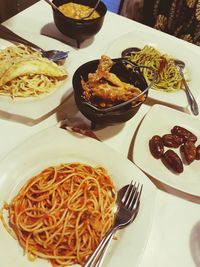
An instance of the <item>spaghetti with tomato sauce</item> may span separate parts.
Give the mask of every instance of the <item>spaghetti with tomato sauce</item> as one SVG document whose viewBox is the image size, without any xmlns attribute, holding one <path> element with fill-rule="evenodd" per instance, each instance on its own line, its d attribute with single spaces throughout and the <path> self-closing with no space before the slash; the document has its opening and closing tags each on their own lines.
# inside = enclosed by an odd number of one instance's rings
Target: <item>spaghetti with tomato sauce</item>
<svg viewBox="0 0 200 267">
<path fill-rule="evenodd" d="M 87 258 L 95 249 L 100 241 L 113 224 L 114 220 L 114 207 L 116 199 L 116 191 L 110 177 L 107 172 L 103 167 L 93 167 L 89 165 L 76 162 L 71 163 L 67 163 L 56 166 L 51 166 L 45 169 L 29 180 L 12 200 L 10 204 L 5 203 L 1 212 L 1 219 L 6 229 L 12 236 L 18 240 L 28 258 L 32 260 L 36 258 L 41 258 L 49 260 L 53 266 L 66 266 L 74 264 L 80 264 L 83 266 Z M 6 211 L 9 216 L 8 223 L 4 217 Z"/>
</svg>

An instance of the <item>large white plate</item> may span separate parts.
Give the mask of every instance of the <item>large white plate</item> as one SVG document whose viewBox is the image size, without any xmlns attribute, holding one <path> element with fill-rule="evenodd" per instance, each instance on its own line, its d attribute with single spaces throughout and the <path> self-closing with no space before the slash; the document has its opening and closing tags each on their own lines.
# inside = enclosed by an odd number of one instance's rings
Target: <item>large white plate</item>
<svg viewBox="0 0 200 267">
<path fill-rule="evenodd" d="M 184 165 L 184 169 L 183 173 L 177 175 L 168 170 L 161 161 L 154 158 L 151 154 L 149 150 L 149 141 L 153 135 L 159 135 L 161 136 L 167 133 L 170 133 L 170 130 L 176 125 L 182 126 L 190 131 L 195 134 L 198 138 L 196 145 L 200 144 L 200 120 L 188 114 L 160 105 L 154 105 L 146 115 L 143 120 L 139 128 L 135 139 L 133 153 L 133 159 L 136 165 L 137 165 L 144 171 L 153 177 L 162 182 L 177 189 L 187 193 L 195 195 L 200 196 L 200 161 L 196 160 L 189 165 Z M 173 149 L 175 150 L 180 156 L 179 149 Z"/>
<path fill-rule="evenodd" d="M 142 48 L 146 45 L 152 46 L 159 50 L 161 53 L 165 53 L 179 59 L 184 61 L 186 65 L 187 72 L 185 77 L 190 79 L 189 85 L 191 90 L 195 97 L 200 96 L 199 83 L 199 77 L 198 66 L 200 59 L 200 49 L 194 45 L 190 44 L 179 39 L 159 31 L 154 30 L 150 28 L 146 31 L 137 29 L 127 34 L 123 35 L 117 39 L 109 46 L 105 52 L 108 55 L 113 58 L 120 57 L 123 50 L 129 47 L 137 47 Z M 188 106 L 187 98 L 185 92 L 182 90 L 174 93 L 170 93 L 162 92 L 154 90 L 150 90 L 149 94 L 149 98 L 165 103 L 173 105 L 183 109 L 186 109 Z"/>
<path fill-rule="evenodd" d="M 74 72 L 78 66 L 76 59 L 76 53 L 75 49 L 67 45 L 65 45 L 58 41 L 48 37 L 37 34 L 35 35 L 26 33 L 22 33 L 21 36 L 34 43 L 46 50 L 55 49 L 65 51 L 69 51 L 69 55 L 66 61 L 64 66 L 68 73 L 68 77 L 66 81 L 62 85 L 49 95 L 36 98 L 18 99 L 12 99 L 8 97 L 0 96 L 0 111 L 8 112 L 8 113 L 25 117 L 35 120 L 45 115 L 50 112 L 62 103 L 66 98 L 72 91 L 72 77 Z M 0 39 L 0 49 L 3 49 L 13 44 L 10 42 Z"/>
<path fill-rule="evenodd" d="M 100 142 L 89 138 L 81 137 L 75 137 L 70 133 L 58 128 L 54 127 L 43 131 L 37 134 L 13 150 L 0 164 L 0 207 L 6 201 L 10 201 L 13 196 L 17 193 L 19 189 L 26 180 L 44 168 L 48 166 L 64 162 L 71 162 L 76 161 L 90 164 L 94 166 L 101 164 L 107 169 L 112 178 L 117 189 L 118 189 L 130 182 L 131 178 L 144 184 L 144 188 L 141 198 L 141 204 L 139 212 L 133 224 L 120 232 L 118 239 L 112 242 L 108 256 L 106 257 L 104 267 L 118 267 L 125 266 L 127 267 L 138 266 L 144 251 L 148 238 L 151 227 L 154 210 L 154 205 L 157 189 L 143 173 L 143 172 L 127 159 L 120 156 L 117 152 Z M 40 267 L 51 266 L 46 260 L 37 259 L 35 262 L 31 262 L 23 255 L 23 251 L 17 241 L 10 236 L 0 222 L 0 257 L 2 266 L 29 267 Z"/>
</svg>

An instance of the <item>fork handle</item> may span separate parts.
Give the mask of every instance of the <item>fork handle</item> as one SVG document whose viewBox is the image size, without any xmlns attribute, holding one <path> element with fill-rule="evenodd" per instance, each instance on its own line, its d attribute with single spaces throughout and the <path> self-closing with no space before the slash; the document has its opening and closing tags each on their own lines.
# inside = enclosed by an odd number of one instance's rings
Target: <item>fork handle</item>
<svg viewBox="0 0 200 267">
<path fill-rule="evenodd" d="M 90 267 L 97 266 L 94 264 L 99 264 L 103 257 L 101 257 L 101 253 L 103 253 L 106 248 L 105 246 L 106 246 L 111 242 L 109 242 L 115 233 L 118 229 L 118 228 L 119 227 L 115 226 L 110 229 L 101 241 L 93 253 L 89 258 L 84 266 L 85 267 Z M 100 260 L 100 261 L 97 260 L 101 259 Z"/>
<path fill-rule="evenodd" d="M 112 239 L 111 238 L 106 242 L 108 243 L 104 244 L 104 248 L 103 246 L 101 250 L 99 253 L 100 254 L 96 262 L 95 267 L 100 267 L 105 255 L 106 255 L 106 252 L 108 248 L 109 244 Z"/>
<path fill-rule="evenodd" d="M 4 25 L 0 24 L 0 38 L 4 39 L 5 40 L 12 41 L 14 42 L 23 44 L 29 46 L 38 50 L 42 52 L 44 50 L 38 46 L 27 40 L 16 34 L 6 27 Z"/>
</svg>

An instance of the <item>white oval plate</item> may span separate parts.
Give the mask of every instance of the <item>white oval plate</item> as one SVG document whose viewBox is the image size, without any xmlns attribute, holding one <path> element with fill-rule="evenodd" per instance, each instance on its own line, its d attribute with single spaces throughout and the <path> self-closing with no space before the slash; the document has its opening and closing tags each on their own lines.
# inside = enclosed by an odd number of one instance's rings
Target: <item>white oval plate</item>
<svg viewBox="0 0 200 267">
<path fill-rule="evenodd" d="M 149 141 L 153 135 L 157 135 L 161 136 L 165 134 L 170 133 L 170 130 L 176 125 L 182 126 L 190 131 L 195 134 L 198 138 L 196 145 L 200 144 L 200 122 L 197 118 L 190 115 L 173 109 L 165 106 L 159 105 L 154 105 L 146 115 L 143 120 L 139 128 L 134 142 L 133 155 L 133 159 L 136 165 L 144 171 L 156 179 L 163 183 L 182 191 L 193 195 L 200 196 L 200 161 L 196 160 L 189 165 L 184 165 L 184 169 L 183 173 L 179 174 L 175 174 L 168 170 L 161 161 L 154 158 L 151 154 L 149 150 Z M 180 155 L 178 147 L 175 151 Z"/>
<path fill-rule="evenodd" d="M 127 267 L 138 266 L 143 254 L 147 242 L 151 227 L 154 211 L 154 207 L 157 189 L 143 173 L 130 161 L 121 156 L 115 151 L 104 144 L 91 138 L 74 136 L 73 134 L 58 128 L 52 127 L 37 134 L 23 143 L 7 155 L 7 156 L 0 164 L 0 207 L 6 201 L 10 201 L 25 181 L 46 167 L 64 162 L 71 162 L 76 161 L 89 164 L 94 166 L 101 165 L 107 169 L 112 178 L 117 189 L 129 183 L 132 179 L 143 184 L 143 191 L 141 196 L 141 200 L 139 212 L 135 220 L 130 226 L 123 230 L 119 231 L 118 238 L 112 242 L 103 266 L 116 267 L 126 266 Z M 45 260 L 37 259 L 33 262 L 29 261 L 26 256 L 23 255 L 23 251 L 16 240 L 11 237 L 0 222 L 0 257 L 2 266 L 29 267 L 43 267 L 52 266 Z"/>
<path fill-rule="evenodd" d="M 191 80 L 188 84 L 192 92 L 196 98 L 200 96 L 199 83 L 199 75 L 198 66 L 200 59 L 200 51 L 199 47 L 159 31 L 149 28 L 149 31 L 139 29 L 135 29 L 135 30 L 118 38 L 109 46 L 105 52 L 107 55 L 113 58 L 121 57 L 121 52 L 125 49 L 131 47 L 137 47 L 142 48 L 146 45 L 152 46 L 159 50 L 161 53 L 165 53 L 173 57 L 184 61 L 186 65 L 187 72 L 186 79 L 187 77 Z M 164 103 L 170 104 L 183 109 L 186 109 L 188 106 L 187 98 L 185 92 L 182 90 L 172 93 L 162 92 L 154 90 L 150 90 L 148 97 L 157 101 Z"/>
<path fill-rule="evenodd" d="M 58 41 L 48 37 L 40 35 L 34 34 L 22 33 L 19 35 L 34 43 L 44 49 L 47 50 L 55 49 L 65 51 L 69 51 L 69 55 L 65 62 L 64 66 L 68 73 L 68 77 L 60 87 L 55 90 L 52 94 L 36 98 L 30 97 L 32 98 L 21 99 L 17 98 L 12 100 L 10 97 L 0 96 L 0 111 L 6 112 L 13 115 L 17 115 L 21 116 L 35 120 L 40 118 L 47 114 L 53 110 L 63 102 L 72 91 L 72 80 L 73 74 L 76 69 L 79 65 L 77 60 L 76 62 L 76 53 L 75 49 Z M 3 49 L 9 46 L 14 45 L 11 42 L 0 39 L 0 48 Z"/>
</svg>

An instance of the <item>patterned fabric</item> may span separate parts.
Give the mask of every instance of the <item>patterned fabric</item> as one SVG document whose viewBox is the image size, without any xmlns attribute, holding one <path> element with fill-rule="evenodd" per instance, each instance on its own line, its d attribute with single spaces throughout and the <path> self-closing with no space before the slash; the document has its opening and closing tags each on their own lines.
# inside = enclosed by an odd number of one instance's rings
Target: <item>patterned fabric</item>
<svg viewBox="0 0 200 267">
<path fill-rule="evenodd" d="M 144 5 L 143 22 L 149 26 L 154 27 L 154 28 L 165 32 L 192 43 L 200 46 L 200 0 L 144 0 Z"/>
<path fill-rule="evenodd" d="M 142 22 L 143 12 L 143 1 L 145 0 L 121 0 L 121 8 L 120 13 L 121 15 L 129 18 L 134 20 Z"/>
</svg>

